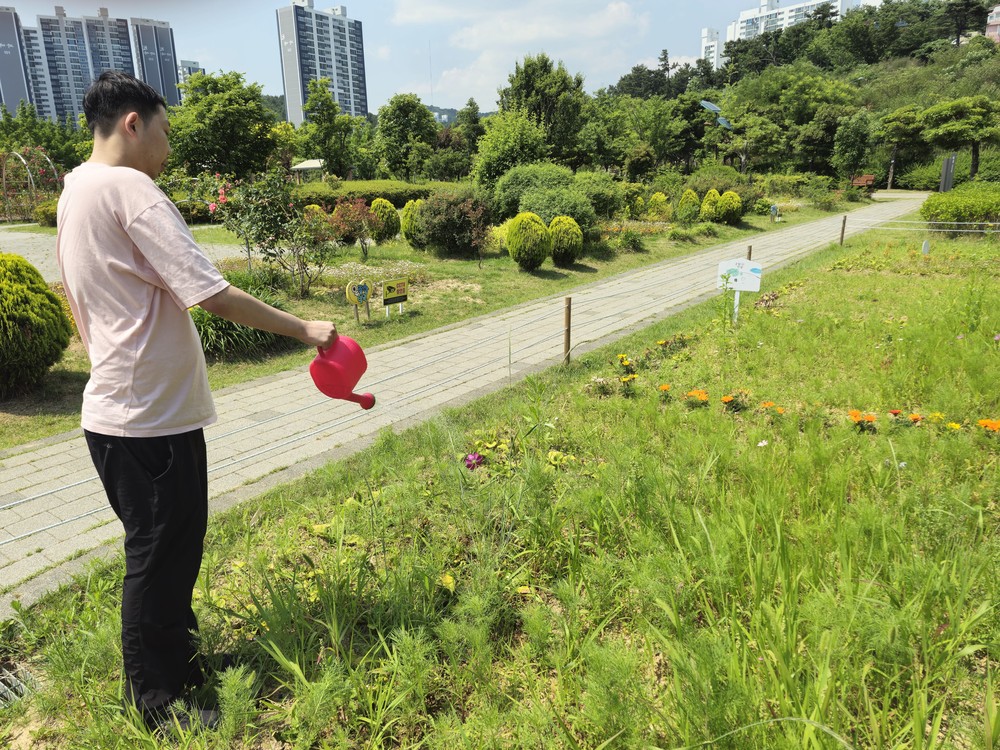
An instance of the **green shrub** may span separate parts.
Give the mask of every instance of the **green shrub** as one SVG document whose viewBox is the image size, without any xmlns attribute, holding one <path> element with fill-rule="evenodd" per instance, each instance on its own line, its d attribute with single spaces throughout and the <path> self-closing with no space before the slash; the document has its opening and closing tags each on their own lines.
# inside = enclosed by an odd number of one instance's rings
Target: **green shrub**
<svg viewBox="0 0 1000 750">
<path fill-rule="evenodd" d="M 701 207 L 701 202 L 696 193 L 692 189 L 687 189 L 682 196 L 674 213 L 674 217 L 677 223 L 683 226 L 690 226 L 698 219 Z"/>
<path fill-rule="evenodd" d="M 41 274 L 21 256 L 10 254 L 0 254 L 0 400 L 38 386 L 51 366 L 58 362 L 69 343 L 71 327 L 59 297 L 49 289 Z"/>
<path fill-rule="evenodd" d="M 681 227 L 673 227 L 667 234 L 668 239 L 676 241 L 693 241 L 700 236 L 710 237 L 714 237 L 718 236 L 719 231 L 717 226 L 712 223 L 700 223 L 694 226 L 685 228 Z"/>
<path fill-rule="evenodd" d="M 538 215 L 530 212 L 521 212 L 510 223 L 507 230 L 507 245 L 509 254 L 522 270 L 529 271 L 537 269 L 549 254 L 551 249 L 551 235 L 546 225 Z"/>
<path fill-rule="evenodd" d="M 420 210 L 424 203 L 423 199 L 407 201 L 400 213 L 400 232 L 405 240 L 414 248 L 420 250 L 426 249 L 426 238 L 420 227 Z"/>
<path fill-rule="evenodd" d="M 831 177 L 819 175 L 809 175 L 807 183 L 803 190 L 803 197 L 815 208 L 822 210 L 834 210 L 837 205 L 837 197 L 833 190 L 833 181 Z"/>
<path fill-rule="evenodd" d="M 755 215 L 766 216 L 770 214 L 770 208 L 773 202 L 764 198 L 760 198 L 753 204 L 753 208 L 752 210 Z"/>
<path fill-rule="evenodd" d="M 400 217 L 398 212 L 391 202 L 382 198 L 376 198 L 371 204 L 371 211 L 381 219 L 381 225 L 374 239 L 379 243 L 391 240 L 400 232 Z"/>
<path fill-rule="evenodd" d="M 577 222 L 570 216 L 558 216 L 553 218 L 549 226 L 549 230 L 551 238 L 551 251 L 554 264 L 558 266 L 570 266 L 581 256 L 583 248 L 583 233 Z"/>
<path fill-rule="evenodd" d="M 293 200 L 297 203 L 300 208 L 310 204 L 319 205 L 323 207 L 326 211 L 330 211 L 335 204 L 337 195 L 329 185 L 323 182 L 312 182 L 298 185 L 292 188 L 292 192 Z"/>
<path fill-rule="evenodd" d="M 738 224 L 743 214 L 743 204 L 738 194 L 733 191 L 727 191 L 720 196 L 716 209 L 716 221 L 730 225 L 734 225 Z"/>
<path fill-rule="evenodd" d="M 944 223 L 946 228 L 961 229 L 970 227 L 958 224 L 964 222 L 1000 223 L 1000 184 L 974 181 L 963 185 L 946 193 L 936 193 L 929 196 L 922 205 L 920 211 L 921 217 L 927 221 Z"/>
<path fill-rule="evenodd" d="M 713 188 L 708 190 L 701 204 L 698 217 L 700 221 L 709 222 L 719 221 L 717 208 L 720 199 L 720 195 L 718 191 Z"/>
<path fill-rule="evenodd" d="M 294 339 L 283 337 L 267 331 L 242 325 L 217 316 L 197 306 L 189 310 L 199 336 L 206 356 L 215 358 L 232 357 L 250 357 L 278 349 L 294 346 Z M 286 309 L 280 299 L 270 290 L 250 284 L 243 285 L 247 280 L 245 274 L 228 272 L 223 275 L 227 280 L 266 303 L 280 310 Z"/>
<path fill-rule="evenodd" d="M 189 225 L 213 223 L 218 221 L 210 210 L 208 202 L 200 199 L 189 199 L 185 198 L 175 201 L 175 205 L 185 221 Z"/>
<path fill-rule="evenodd" d="M 634 216 L 641 215 L 636 210 L 638 204 L 646 192 L 646 188 L 642 183 L 632 182 L 623 182 L 619 186 L 623 201 L 623 210 L 627 209 L 630 216 Z"/>
<path fill-rule="evenodd" d="M 573 178 L 572 186 L 587 196 L 597 216 L 604 219 L 610 219 L 620 212 L 624 206 L 624 195 L 619 184 L 606 172 L 578 172 Z"/>
<path fill-rule="evenodd" d="M 624 228 L 617 236 L 615 243 L 617 249 L 624 252 L 641 252 L 643 248 L 641 235 L 635 230 L 628 228 Z"/>
<path fill-rule="evenodd" d="M 427 247 L 442 256 L 476 258 L 485 246 L 490 224 L 490 214 L 486 202 L 472 191 L 466 190 L 449 193 L 437 193 L 424 200 L 415 213 L 411 231 L 415 237 L 414 247 Z"/>
<path fill-rule="evenodd" d="M 738 191 L 741 186 L 745 186 L 746 180 L 737 170 L 732 167 L 711 163 L 700 168 L 687 177 L 685 188 L 695 191 L 698 195 L 705 195 L 709 190 L 714 189 L 721 194 L 727 190 L 733 190 Z"/>
<path fill-rule="evenodd" d="M 666 195 L 667 199 L 672 202 L 681 195 L 683 191 L 685 178 L 681 173 L 675 170 L 667 168 L 662 168 L 656 172 L 650 183 L 650 189 L 656 192 L 660 192 Z"/>
<path fill-rule="evenodd" d="M 519 206 L 519 213 L 527 212 L 536 213 L 546 224 L 557 216 L 571 216 L 587 236 L 596 225 L 597 218 L 592 205 L 583 193 L 573 188 L 565 187 L 542 187 L 529 189 L 522 196 Z"/>
<path fill-rule="evenodd" d="M 57 213 L 58 199 L 52 199 L 41 202 L 34 208 L 33 216 L 34 220 L 41 226 L 48 227 L 55 227 L 57 224 Z"/>
<path fill-rule="evenodd" d="M 773 174 L 764 176 L 762 183 L 762 188 L 765 194 L 769 196 L 778 196 L 801 197 L 803 189 L 807 183 L 807 176 L 799 174 Z"/>
<path fill-rule="evenodd" d="M 433 185 L 429 184 L 416 184 L 393 180 L 347 180 L 339 183 L 333 190 L 333 194 L 336 199 L 354 200 L 358 198 L 364 199 L 367 204 L 371 205 L 375 199 L 380 197 L 388 201 L 396 208 L 402 208 L 408 201 L 421 198 L 425 199 L 436 192 L 452 190 L 456 187 L 452 184 Z"/>
<path fill-rule="evenodd" d="M 499 178 L 493 190 L 493 210 L 498 219 L 506 219 L 512 217 L 518 212 L 523 195 L 531 189 L 568 187 L 574 182 L 573 173 L 569 168 L 545 162 L 514 166 Z"/>
<path fill-rule="evenodd" d="M 672 206 L 667 196 L 661 192 L 654 192 L 647 203 L 645 215 L 648 220 L 665 222 L 670 220 L 672 216 Z"/>
</svg>

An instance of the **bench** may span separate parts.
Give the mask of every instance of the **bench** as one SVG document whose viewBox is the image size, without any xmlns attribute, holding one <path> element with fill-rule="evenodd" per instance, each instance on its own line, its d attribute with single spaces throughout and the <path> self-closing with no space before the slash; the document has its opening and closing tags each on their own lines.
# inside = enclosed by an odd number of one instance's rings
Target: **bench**
<svg viewBox="0 0 1000 750">
<path fill-rule="evenodd" d="M 860 187 L 869 190 L 873 189 L 875 181 L 875 175 L 871 174 L 864 174 L 852 178 L 851 183 L 851 187 Z"/>
</svg>

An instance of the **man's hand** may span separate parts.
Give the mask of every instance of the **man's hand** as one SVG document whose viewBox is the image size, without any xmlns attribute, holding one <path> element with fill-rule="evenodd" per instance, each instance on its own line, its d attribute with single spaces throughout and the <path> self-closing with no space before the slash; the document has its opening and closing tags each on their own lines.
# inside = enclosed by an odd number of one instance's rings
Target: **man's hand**
<svg viewBox="0 0 1000 750">
<path fill-rule="evenodd" d="M 328 349 L 332 344 L 337 335 L 336 327 L 332 322 L 322 321 L 307 321 L 305 324 L 305 330 L 304 335 L 299 339 L 305 343 L 324 349 Z"/>
</svg>

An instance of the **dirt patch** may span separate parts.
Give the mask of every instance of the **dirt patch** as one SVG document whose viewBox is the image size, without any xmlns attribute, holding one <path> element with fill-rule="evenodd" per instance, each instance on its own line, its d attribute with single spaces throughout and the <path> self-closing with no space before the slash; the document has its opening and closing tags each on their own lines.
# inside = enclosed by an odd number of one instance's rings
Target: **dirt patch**
<svg viewBox="0 0 1000 750">
<path fill-rule="evenodd" d="M 458 300 L 465 303 L 477 305 L 486 304 L 478 295 L 482 292 L 481 284 L 458 281 L 454 279 L 444 279 L 429 282 L 421 286 L 420 295 L 423 300 L 427 301 L 440 299 L 446 296 L 453 296 L 458 295 Z"/>
</svg>

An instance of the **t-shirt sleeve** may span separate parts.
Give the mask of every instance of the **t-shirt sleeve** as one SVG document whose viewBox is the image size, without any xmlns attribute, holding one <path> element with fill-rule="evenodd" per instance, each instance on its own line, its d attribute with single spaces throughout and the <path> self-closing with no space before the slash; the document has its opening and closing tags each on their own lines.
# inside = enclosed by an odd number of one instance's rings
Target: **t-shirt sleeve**
<svg viewBox="0 0 1000 750">
<path fill-rule="evenodd" d="M 159 277 L 164 287 L 182 307 L 189 308 L 230 286 L 197 244 L 177 208 L 165 198 L 144 209 L 126 228 L 127 233 L 146 261 Z"/>
</svg>

